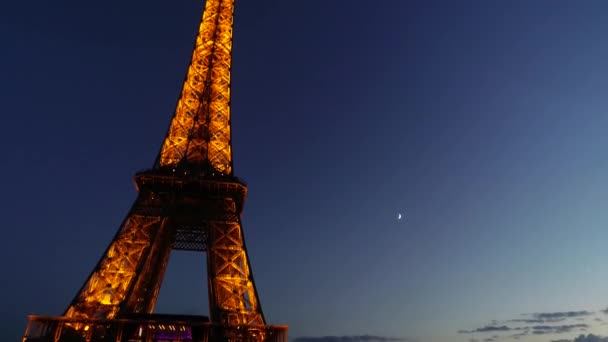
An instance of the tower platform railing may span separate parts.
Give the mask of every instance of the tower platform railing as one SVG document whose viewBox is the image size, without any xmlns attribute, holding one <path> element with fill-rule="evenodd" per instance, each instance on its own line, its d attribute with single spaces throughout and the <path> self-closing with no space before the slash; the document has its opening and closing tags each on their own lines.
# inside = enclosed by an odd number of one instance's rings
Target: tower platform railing
<svg viewBox="0 0 608 342">
<path fill-rule="evenodd" d="M 149 318 L 123 319 L 119 318 L 103 320 L 37 316 L 28 316 L 29 320 L 22 342 L 179 342 L 288 342 L 287 333 L 289 327 L 281 325 L 246 326 L 227 326 L 201 321 Z"/>
</svg>

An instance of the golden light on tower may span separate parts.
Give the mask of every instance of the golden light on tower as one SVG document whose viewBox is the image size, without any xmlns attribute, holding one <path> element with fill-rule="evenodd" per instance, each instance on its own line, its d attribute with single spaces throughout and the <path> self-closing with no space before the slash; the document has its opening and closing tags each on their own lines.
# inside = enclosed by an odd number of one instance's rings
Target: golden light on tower
<svg viewBox="0 0 608 342">
<path fill-rule="evenodd" d="M 161 150 L 159 164 L 163 166 L 177 165 L 181 163 L 200 163 L 207 160 L 218 173 L 232 174 L 232 163 L 230 117 L 230 91 L 232 40 L 234 0 L 211 0 L 206 2 L 206 7 L 200 26 L 192 58 L 170 128 Z"/>
<path fill-rule="evenodd" d="M 45 317 L 31 316 L 23 341 L 144 341 L 177 340 L 200 341 L 221 340 L 286 342 L 288 327 L 266 325 L 254 281 L 243 235 L 241 216 L 247 192 L 247 186 L 233 175 L 231 141 L 230 89 L 234 0 L 207 0 L 191 60 L 177 105 L 161 149 L 152 169 L 135 174 L 138 197 L 97 265 L 61 317 Z M 174 249 L 206 252 L 210 317 L 160 317 L 152 315 L 170 255 Z"/>
</svg>

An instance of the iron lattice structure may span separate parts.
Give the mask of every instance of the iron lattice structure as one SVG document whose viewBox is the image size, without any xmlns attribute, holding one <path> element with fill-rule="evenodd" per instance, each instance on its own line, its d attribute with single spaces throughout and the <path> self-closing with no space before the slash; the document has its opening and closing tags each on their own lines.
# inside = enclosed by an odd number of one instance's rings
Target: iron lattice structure
<svg viewBox="0 0 608 342">
<path fill-rule="evenodd" d="M 233 28 L 234 0 L 207 0 L 191 60 L 177 106 L 161 149 L 152 169 L 135 174 L 138 197 L 106 251 L 61 318 L 47 318 L 31 316 L 24 340 L 76 341 L 73 336 L 82 337 L 82 341 L 113 341 L 128 340 L 121 327 L 140 326 L 139 337 L 146 336 L 145 342 L 157 340 L 149 330 L 159 331 L 161 324 L 142 316 L 153 312 L 166 267 L 172 250 L 177 249 L 206 252 L 210 322 L 196 325 L 207 332 L 204 339 L 226 337 L 226 331 L 231 331 L 231 339 L 244 340 L 286 339 L 286 326 L 267 326 L 258 298 L 242 231 L 241 214 L 247 191 L 246 185 L 234 176 L 231 145 L 230 89 Z M 184 327 L 192 324 L 182 322 L 174 326 L 164 320 L 162 326 Z M 181 335 L 176 341 L 194 341 Z M 101 328 L 103 333 L 91 335 Z M 137 320 L 128 317 L 139 315 Z"/>
</svg>

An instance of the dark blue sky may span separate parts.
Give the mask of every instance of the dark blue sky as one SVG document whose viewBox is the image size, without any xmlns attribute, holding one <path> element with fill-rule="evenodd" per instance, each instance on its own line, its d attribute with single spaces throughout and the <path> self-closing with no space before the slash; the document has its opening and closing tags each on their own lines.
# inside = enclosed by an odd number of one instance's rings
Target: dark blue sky
<svg viewBox="0 0 608 342">
<path fill-rule="evenodd" d="M 607 240 L 608 108 L 608 1 L 483 1 L 237 0 L 233 72 L 233 145 L 236 174 L 249 182 L 249 195 L 244 214 L 244 227 L 256 282 L 266 316 L 273 323 L 290 324 L 290 337 L 371 334 L 429 341 L 510 340 L 519 333 L 524 341 L 570 340 L 582 332 L 608 335 L 608 316 L 600 311 L 608 306 Z M 5 3 L 0 11 L 2 128 L 2 226 L 5 236 L 0 256 L 5 259 L 0 330 L 9 338 L 19 339 L 29 313 L 56 315 L 63 311 L 107 246 L 136 195 L 131 175 L 152 165 L 170 121 L 189 59 L 204 1 L 35 1 Z M 161 312 L 206 313 L 205 263 L 202 255 L 181 252 L 173 254 L 157 308 Z"/>
</svg>

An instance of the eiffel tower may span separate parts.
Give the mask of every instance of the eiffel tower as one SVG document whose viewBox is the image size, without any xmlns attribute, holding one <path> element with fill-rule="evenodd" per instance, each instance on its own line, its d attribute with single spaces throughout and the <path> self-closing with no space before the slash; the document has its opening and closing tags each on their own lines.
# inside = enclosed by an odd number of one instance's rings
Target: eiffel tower
<svg viewBox="0 0 608 342">
<path fill-rule="evenodd" d="M 287 326 L 266 325 L 254 282 L 241 225 L 241 214 L 247 191 L 246 185 L 234 175 L 231 144 L 230 84 L 233 34 L 234 0 L 207 0 L 185 81 L 169 128 L 153 168 L 134 175 L 138 197 L 100 260 L 62 316 L 58 317 L 31 316 L 22 341 L 87 341 L 146 341 L 189 341 L 287 341 Z M 162 315 L 153 313 L 170 254 L 173 249 L 206 252 L 210 316 Z"/>
</svg>

